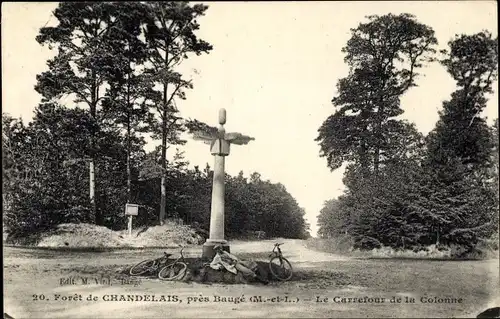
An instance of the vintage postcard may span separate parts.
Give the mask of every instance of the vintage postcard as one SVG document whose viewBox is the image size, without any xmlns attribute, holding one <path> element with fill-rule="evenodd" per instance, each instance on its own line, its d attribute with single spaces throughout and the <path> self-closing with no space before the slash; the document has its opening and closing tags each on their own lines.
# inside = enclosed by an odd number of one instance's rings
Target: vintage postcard
<svg viewBox="0 0 500 319">
<path fill-rule="evenodd" d="M 395 1 L 103 2 L 70 2 L 2 2 L 1 21 L 2 83 L 2 156 L 3 294 L 4 318 L 385 318 L 500 318 L 499 245 L 498 51 L 496 1 Z"/>
</svg>

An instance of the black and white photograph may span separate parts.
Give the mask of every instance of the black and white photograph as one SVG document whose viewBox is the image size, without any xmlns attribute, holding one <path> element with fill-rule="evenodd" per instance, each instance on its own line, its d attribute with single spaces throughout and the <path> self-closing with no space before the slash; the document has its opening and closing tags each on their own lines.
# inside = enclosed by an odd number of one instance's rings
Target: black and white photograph
<svg viewBox="0 0 500 319">
<path fill-rule="evenodd" d="M 52 318 L 500 318 L 498 60 L 498 6 L 496 1 L 133 1 L 1 2 L 3 297 L 4 319 Z"/>
</svg>

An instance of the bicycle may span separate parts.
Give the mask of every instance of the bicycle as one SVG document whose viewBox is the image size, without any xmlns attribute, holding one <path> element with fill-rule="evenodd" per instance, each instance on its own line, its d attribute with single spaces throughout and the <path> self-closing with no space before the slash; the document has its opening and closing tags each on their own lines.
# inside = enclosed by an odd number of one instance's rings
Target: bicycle
<svg viewBox="0 0 500 319">
<path fill-rule="evenodd" d="M 269 264 L 269 268 L 272 275 L 277 279 L 281 281 L 286 281 L 292 278 L 293 273 L 293 269 L 289 261 L 284 257 L 280 248 L 284 243 L 276 243 L 271 254 L 268 256 L 270 257 Z"/>
<path fill-rule="evenodd" d="M 159 270 L 158 275 L 159 279 L 165 280 L 169 280 L 182 279 L 186 273 L 187 265 L 185 264 L 181 248 L 181 257 L 177 259 L 173 262 L 169 262 L 169 257 L 173 255 L 165 252 L 163 256 L 155 259 L 151 259 L 145 260 L 135 265 L 131 268 L 129 272 L 131 276 L 140 276 L 148 274 L 149 275 L 153 274 Z M 171 273 L 167 278 L 166 274 L 166 270 L 172 268 L 175 264 L 177 272 Z"/>
<path fill-rule="evenodd" d="M 149 259 L 142 261 L 135 265 L 130 268 L 129 272 L 131 276 L 139 276 L 148 274 L 150 275 L 155 272 L 162 267 L 167 264 L 169 257 L 173 254 L 169 254 L 165 252 L 164 251 L 164 255 L 162 257 L 154 259 Z"/>
<path fill-rule="evenodd" d="M 161 268 L 158 274 L 159 279 L 168 281 L 177 280 L 182 280 L 187 272 L 187 265 L 183 255 L 183 248 L 180 252 L 180 257 L 175 260 L 171 263 Z"/>
</svg>

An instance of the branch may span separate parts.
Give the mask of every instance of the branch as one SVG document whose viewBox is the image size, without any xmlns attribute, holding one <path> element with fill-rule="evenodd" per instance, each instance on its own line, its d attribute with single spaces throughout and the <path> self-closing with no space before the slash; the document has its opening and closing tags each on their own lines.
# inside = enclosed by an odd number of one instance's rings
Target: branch
<svg viewBox="0 0 500 319">
<path fill-rule="evenodd" d="M 171 62 L 175 61 L 176 58 L 182 54 L 183 54 L 187 51 L 185 50 L 179 50 L 178 54 L 172 55 L 171 60 L 170 58 L 168 62 L 167 60 L 167 67 L 171 67 L 179 65 L 182 60 L 182 55 L 180 61 L 175 63 L 172 65 L 171 66 Z"/>
<path fill-rule="evenodd" d="M 490 70 L 490 71 L 486 80 L 485 81 L 485 85 L 482 87 L 480 87 L 481 91 L 485 90 L 488 87 L 492 84 L 491 78 L 494 73 L 495 70 Z"/>
<path fill-rule="evenodd" d="M 187 21 L 182 27 L 183 28 L 179 28 L 177 35 L 171 39 L 171 43 L 172 43 L 181 35 L 185 28 L 189 25 L 191 21 Z"/>
<path fill-rule="evenodd" d="M 97 97 L 96 104 L 96 106 L 98 102 L 106 98 L 108 98 L 110 97 L 105 95 L 103 96 L 102 96 L 98 98 Z"/>
<path fill-rule="evenodd" d="M 163 121 L 164 120 L 163 115 L 162 109 L 160 107 L 159 103 L 154 103 L 154 105 L 156 109 L 157 110 L 161 120 Z"/>
<path fill-rule="evenodd" d="M 107 27 L 102 30 L 101 32 L 97 33 L 97 37 L 101 36 L 103 33 L 108 31 L 115 25 L 118 20 L 116 17 L 115 20 L 110 22 L 111 23 L 108 23 Z M 100 22 L 96 25 L 100 26 L 101 21 L 98 21 Z"/>
<path fill-rule="evenodd" d="M 468 231 L 475 231 L 480 230 L 485 227 L 489 226 L 493 223 L 490 221 L 486 223 L 485 224 L 470 228 L 460 228 L 452 230 L 452 231 L 448 234 L 453 235 L 456 233 L 462 233 Z"/>
<path fill-rule="evenodd" d="M 169 126 L 172 126 L 176 124 L 176 122 L 181 118 L 178 117 L 176 118 L 170 123 L 169 122 Z"/>
<path fill-rule="evenodd" d="M 70 83 L 70 88 L 73 92 L 75 94 L 78 96 L 85 102 L 86 102 L 90 107 L 91 103 L 87 98 L 87 97 L 80 92 L 76 87 L 71 84 Z"/>
<path fill-rule="evenodd" d="M 177 85 L 174 91 L 171 95 L 166 104 L 165 107 L 169 107 L 168 106 L 171 102 L 175 95 L 183 85 L 184 87 L 185 85 L 190 83 L 192 81 L 187 81 L 189 82 L 183 83 L 182 82 Z"/>
<path fill-rule="evenodd" d="M 474 116 L 472 118 L 468 126 L 468 128 L 472 125 L 474 120 L 479 114 L 482 110 L 480 110 L 482 109 L 478 110 Z"/>
<path fill-rule="evenodd" d="M 154 68 L 157 70 L 161 67 L 158 66 L 158 64 L 155 60 L 153 56 L 149 55 L 148 56 L 149 63 L 150 62 L 152 63 Z"/>
</svg>

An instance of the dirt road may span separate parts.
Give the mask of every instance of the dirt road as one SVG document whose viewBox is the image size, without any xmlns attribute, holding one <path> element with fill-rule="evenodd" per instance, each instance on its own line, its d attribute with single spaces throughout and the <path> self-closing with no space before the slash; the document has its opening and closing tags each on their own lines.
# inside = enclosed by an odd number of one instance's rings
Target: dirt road
<svg viewBox="0 0 500 319">
<path fill-rule="evenodd" d="M 103 252 L 78 252 L 4 248 L 4 310 L 14 318 L 144 318 L 271 317 L 430 317 L 474 317 L 487 306 L 491 304 L 493 293 L 498 287 L 498 260 L 482 261 L 453 261 L 352 259 L 340 256 L 312 251 L 306 248 L 301 240 L 284 240 L 283 251 L 293 265 L 297 274 L 293 281 L 267 285 L 210 285 L 178 282 L 172 283 L 149 280 L 138 282 L 123 282 L 112 274 L 117 267 L 132 264 L 146 258 L 160 256 L 162 251 L 157 249 L 135 250 L 122 250 Z M 231 242 L 231 251 L 235 254 L 264 260 L 275 241 Z M 196 256 L 202 250 L 199 246 L 187 249 L 187 255 Z"/>
</svg>

